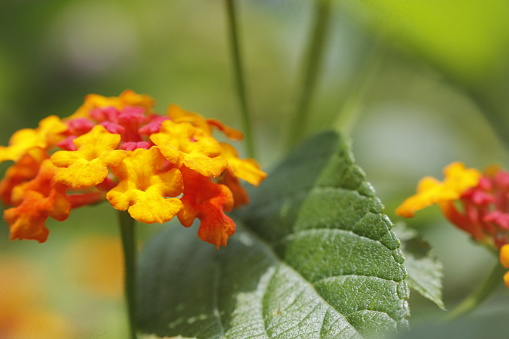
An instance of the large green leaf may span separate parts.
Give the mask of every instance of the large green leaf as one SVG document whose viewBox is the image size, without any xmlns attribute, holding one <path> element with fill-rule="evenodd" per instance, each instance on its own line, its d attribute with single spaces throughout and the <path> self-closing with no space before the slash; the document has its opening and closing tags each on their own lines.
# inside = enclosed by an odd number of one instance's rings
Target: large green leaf
<svg viewBox="0 0 509 339">
<path fill-rule="evenodd" d="M 252 204 L 239 212 L 238 231 L 230 240 L 227 248 L 217 251 L 211 246 L 198 240 L 195 233 L 181 227 L 170 227 L 154 238 L 145 247 L 140 257 L 139 327 L 143 332 L 167 336 L 178 335 L 201 338 L 354 338 L 364 336 L 377 336 L 406 327 L 408 289 L 399 242 L 391 230 L 392 224 L 382 213 L 382 206 L 359 168 L 354 165 L 348 147 L 337 134 L 327 133 L 307 142 L 271 173 L 261 186 L 252 190 Z"/>
</svg>

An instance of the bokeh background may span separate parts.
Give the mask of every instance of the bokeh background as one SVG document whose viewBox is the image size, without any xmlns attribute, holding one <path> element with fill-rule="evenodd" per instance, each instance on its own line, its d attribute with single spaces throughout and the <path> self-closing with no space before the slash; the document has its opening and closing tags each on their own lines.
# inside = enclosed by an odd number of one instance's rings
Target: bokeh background
<svg viewBox="0 0 509 339">
<path fill-rule="evenodd" d="M 395 221 L 393 210 L 403 199 L 414 192 L 417 181 L 426 174 L 441 177 L 442 168 L 456 159 L 478 169 L 496 163 L 508 169 L 509 121 L 509 76 L 509 3 L 504 0 L 427 0 L 335 0 L 332 21 L 320 80 L 307 129 L 302 131 L 302 139 L 333 126 L 351 137 L 355 157 Z M 126 88 L 154 96 L 161 114 L 171 102 L 240 129 L 240 116 L 233 86 L 224 4 L 221 0 L 148 0 L 140 1 L 102 0 L 0 0 L 0 144 L 7 145 L 10 135 L 19 128 L 36 127 L 39 120 L 49 115 L 68 116 L 78 108 L 88 92 L 114 97 Z M 115 214 L 109 204 L 76 209 L 66 222 L 49 222 L 50 236 L 47 243 L 8 241 L 8 226 L 2 221 L 0 227 L 0 338 L 125 338 L 120 261 Z M 255 141 L 262 166 L 267 169 L 286 153 L 285 147 L 299 86 L 303 55 L 312 22 L 313 0 L 238 0 L 250 102 L 254 115 Z M 497 259 L 444 221 L 437 209 L 428 209 L 407 223 L 428 238 L 444 266 L 444 300 L 449 310 L 490 271 Z M 509 314 L 509 292 L 502 285 L 488 301 L 465 320 L 444 326 L 434 325 L 446 314 L 413 292 L 411 300 L 413 337 L 456 338 L 505 338 L 509 326 L 505 320 Z M 140 224 L 140 239 L 150 237 L 161 226 Z M 9 164 L 0 164 L 2 173 Z"/>
</svg>

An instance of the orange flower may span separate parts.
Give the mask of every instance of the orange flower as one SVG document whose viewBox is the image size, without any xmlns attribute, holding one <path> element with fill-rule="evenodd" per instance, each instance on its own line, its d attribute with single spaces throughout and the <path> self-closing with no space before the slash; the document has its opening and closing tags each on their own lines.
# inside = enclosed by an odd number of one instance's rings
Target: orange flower
<svg viewBox="0 0 509 339">
<path fill-rule="evenodd" d="M 12 199 L 17 206 L 9 209 L 4 212 L 4 217 L 10 226 L 11 230 L 11 240 L 16 239 L 33 239 L 42 243 L 46 241 L 49 231 L 45 226 L 45 222 L 49 216 L 59 221 L 65 220 L 69 215 L 71 208 L 71 204 L 66 195 L 66 186 L 55 182 L 53 179 L 56 168 L 48 159 L 44 160 L 36 177 L 32 180 L 22 185 L 15 188 Z"/>
<path fill-rule="evenodd" d="M 34 147 L 34 148 L 27 150 L 25 154 L 13 165 L 7 170 L 5 176 L 0 183 L 0 196 L 3 202 L 10 205 L 13 204 L 11 195 L 14 188 L 19 185 L 36 177 L 41 163 L 48 156 L 44 150 L 38 147 Z"/>
<path fill-rule="evenodd" d="M 234 202 L 233 208 L 238 208 L 249 203 L 250 200 L 247 192 L 241 185 L 239 180 L 233 173 L 229 167 L 221 176 L 218 181 L 218 183 L 227 186 L 230 190 L 232 194 Z"/>
<path fill-rule="evenodd" d="M 248 203 L 249 203 L 249 197 L 247 193 L 240 183 L 239 178 L 244 180 L 257 187 L 261 181 L 265 179 L 266 173 L 260 170 L 258 164 L 252 159 L 240 159 L 237 152 L 234 147 L 226 143 L 220 143 L 221 147 L 221 156 L 228 161 L 228 167 L 227 169 L 220 178 L 219 183 L 226 185 L 232 192 L 234 199 L 234 208 L 237 208 Z"/>
<path fill-rule="evenodd" d="M 183 226 L 190 227 L 193 223 L 194 219 L 198 218 L 201 222 L 199 228 L 198 235 L 201 239 L 214 245 L 218 248 L 226 245 L 228 239 L 235 231 L 235 223 L 224 212 L 229 212 L 233 207 L 233 197 L 230 190 L 226 186 L 214 183 L 204 176 L 189 169 L 183 168 L 182 173 L 184 181 L 184 194 L 182 198 L 183 207 L 178 214 L 179 220 Z"/>
</svg>

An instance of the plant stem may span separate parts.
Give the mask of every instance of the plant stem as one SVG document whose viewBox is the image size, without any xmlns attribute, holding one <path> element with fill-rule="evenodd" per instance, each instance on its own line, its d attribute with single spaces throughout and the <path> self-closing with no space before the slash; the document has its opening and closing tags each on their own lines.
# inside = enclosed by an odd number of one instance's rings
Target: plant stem
<svg viewBox="0 0 509 339">
<path fill-rule="evenodd" d="M 331 11 L 333 0 L 315 0 L 313 25 L 303 65 L 304 65 L 300 86 L 298 93 L 296 111 L 291 127 L 288 142 L 289 147 L 294 146 L 305 134 L 308 123 L 309 113 L 317 82 L 322 66 L 324 52 L 330 27 Z"/>
<path fill-rule="evenodd" d="M 361 70 L 351 86 L 350 86 L 342 106 L 333 125 L 335 130 L 342 133 L 344 136 L 350 134 L 359 116 L 362 109 L 362 101 L 365 97 L 366 93 L 372 84 L 375 77 L 378 73 L 381 65 L 384 61 L 386 52 L 383 46 L 382 38 L 378 37 L 374 43 L 369 54 L 363 64 Z"/>
<path fill-rule="evenodd" d="M 473 310 L 491 294 L 500 283 L 501 285 L 503 275 L 506 270 L 501 264 L 497 262 L 491 273 L 459 304 L 451 311 L 447 315 L 444 319 L 444 322 L 448 322 L 453 320 L 459 317 L 467 314 Z"/>
<path fill-rule="evenodd" d="M 136 249 L 135 226 L 135 222 L 126 211 L 119 211 L 118 213 L 122 245 L 124 256 L 124 293 L 127 306 L 127 310 L 129 326 L 129 339 L 137 339 L 135 322 L 136 310 L 136 298 L 135 294 L 136 288 Z"/>
<path fill-rule="evenodd" d="M 247 153 L 251 157 L 255 157 L 255 150 L 252 132 L 251 116 L 248 103 L 246 85 L 244 73 L 244 69 L 241 54 L 240 40 L 238 32 L 238 26 L 237 13 L 235 5 L 235 0 L 225 0 L 228 24 L 229 37 L 236 85 L 237 94 L 241 111 L 242 123 L 245 136 Z"/>
</svg>

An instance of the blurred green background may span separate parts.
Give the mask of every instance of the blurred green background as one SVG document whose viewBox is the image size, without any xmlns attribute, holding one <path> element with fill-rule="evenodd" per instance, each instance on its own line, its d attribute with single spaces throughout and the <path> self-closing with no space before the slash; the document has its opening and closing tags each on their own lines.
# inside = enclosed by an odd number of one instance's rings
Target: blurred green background
<svg viewBox="0 0 509 339">
<path fill-rule="evenodd" d="M 507 99 L 509 95 L 509 3 L 504 0 L 473 1 L 399 0 L 339 0 L 334 2 L 332 21 L 322 72 L 307 130 L 302 132 L 302 138 L 335 126 L 351 136 L 355 157 L 387 207 L 386 212 L 396 221 L 393 210 L 402 200 L 414 192 L 417 181 L 426 174 L 440 177 L 443 166 L 457 160 L 479 169 L 496 162 L 508 169 L 509 119 Z M 118 0 L 1 0 L 0 5 L 0 143 L 6 145 L 11 134 L 18 129 L 37 126 L 38 121 L 48 115 L 68 116 L 78 108 L 88 92 L 114 97 L 127 88 L 156 98 L 158 112 L 163 113 L 169 103 L 219 119 L 234 127 L 241 127 L 233 83 L 223 0 L 151 0 L 126 2 Z M 8 228 L 3 220 L 0 229 L 0 286 L 13 274 L 9 267 L 15 266 L 27 282 L 11 283 L 4 294 L 0 293 L 0 310 L 12 288 L 29 297 L 20 298 L 20 308 L 34 308 L 53 320 L 30 326 L 39 333 L 32 338 L 124 338 L 124 313 L 120 294 L 111 291 L 121 288 L 119 280 L 111 276 L 98 288 L 96 282 L 110 271 L 121 273 L 115 258 L 110 262 L 100 258 L 119 256 L 117 245 L 107 245 L 117 234 L 115 213 L 108 204 L 75 210 L 66 222 L 48 222 L 51 233 L 47 243 L 8 242 Z M 299 85 L 303 54 L 312 20 L 313 0 L 238 0 L 248 87 L 260 164 L 266 169 L 283 156 Z M 446 306 L 450 309 L 477 284 L 496 262 L 494 257 L 444 221 L 437 209 L 428 209 L 408 223 L 428 238 L 444 265 L 444 295 Z M 444 327 L 434 325 L 445 313 L 413 292 L 411 301 L 413 331 L 409 337 L 477 338 L 477 333 L 460 321 Z M 468 322 L 487 337 L 506 338 L 507 327 L 504 321 L 509 314 L 509 292 L 502 286 L 490 300 L 473 314 Z M 153 234 L 161 226 L 139 226 L 142 239 Z M 5 337 L 0 338 L 27 338 L 31 336 Z"/>
</svg>

